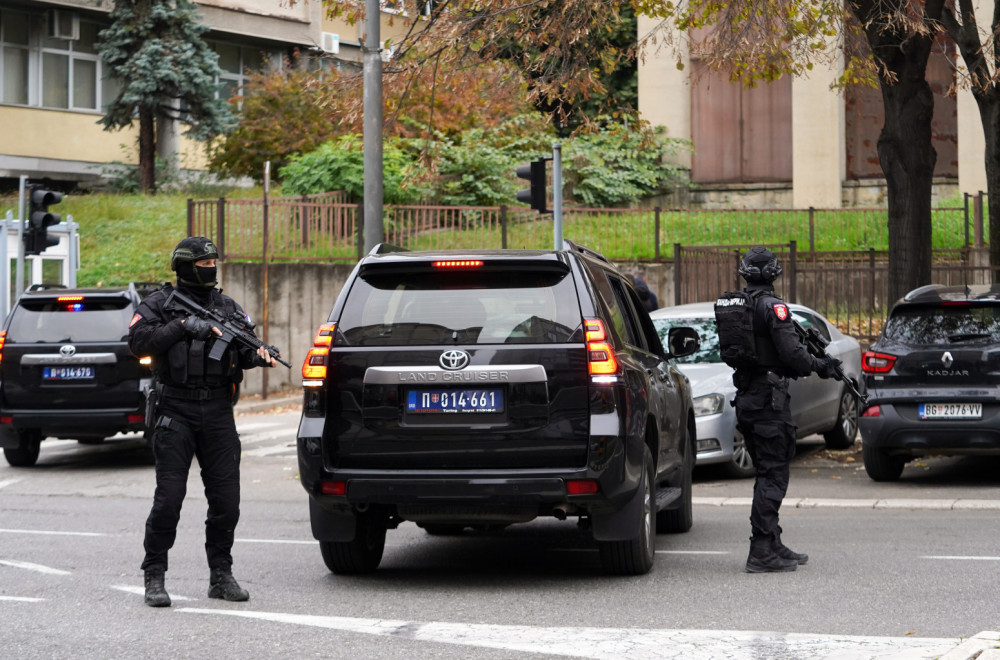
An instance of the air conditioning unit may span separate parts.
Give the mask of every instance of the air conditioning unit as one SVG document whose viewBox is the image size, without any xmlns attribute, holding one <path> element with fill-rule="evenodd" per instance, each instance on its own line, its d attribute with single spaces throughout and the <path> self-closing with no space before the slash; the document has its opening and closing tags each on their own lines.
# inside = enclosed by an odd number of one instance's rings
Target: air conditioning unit
<svg viewBox="0 0 1000 660">
<path fill-rule="evenodd" d="M 339 54 L 339 34 L 335 33 L 323 32 L 321 34 L 321 42 L 320 47 L 323 52 L 331 54 Z"/>
<path fill-rule="evenodd" d="M 48 37 L 57 39 L 68 40 L 78 40 L 80 36 L 80 26 L 79 13 L 65 10 L 52 9 L 47 12 L 48 24 Z"/>
</svg>

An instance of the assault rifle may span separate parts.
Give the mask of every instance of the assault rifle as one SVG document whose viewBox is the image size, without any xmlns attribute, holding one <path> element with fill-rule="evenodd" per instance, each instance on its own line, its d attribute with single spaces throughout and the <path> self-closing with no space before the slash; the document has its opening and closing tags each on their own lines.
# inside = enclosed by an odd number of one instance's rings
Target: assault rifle
<svg viewBox="0 0 1000 660">
<path fill-rule="evenodd" d="M 814 328 L 805 329 L 798 321 L 793 320 L 793 325 L 796 331 L 804 341 L 810 354 L 820 359 L 830 357 L 826 351 L 829 341 L 824 337 Z M 856 398 L 863 405 L 867 405 L 867 395 L 863 395 L 846 375 L 841 365 L 838 364 L 835 368 L 835 375 L 836 379 L 842 382 L 845 386 Z"/>
<path fill-rule="evenodd" d="M 292 365 L 281 358 L 279 349 L 273 346 L 266 345 L 251 332 L 255 326 L 243 315 L 238 312 L 234 312 L 228 317 L 217 311 L 204 308 L 193 300 L 182 294 L 175 288 L 170 293 L 165 304 L 166 309 L 181 309 L 208 321 L 222 332 L 221 336 L 217 337 L 209 354 L 209 358 L 213 360 L 221 360 L 223 354 L 230 342 L 234 340 L 255 350 L 262 346 L 266 349 L 272 358 L 290 369 Z"/>
</svg>

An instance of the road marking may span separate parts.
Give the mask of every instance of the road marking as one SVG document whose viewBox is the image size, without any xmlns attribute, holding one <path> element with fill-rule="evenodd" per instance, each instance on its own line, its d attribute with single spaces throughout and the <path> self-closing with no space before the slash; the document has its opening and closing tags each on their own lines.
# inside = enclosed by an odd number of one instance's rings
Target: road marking
<svg viewBox="0 0 1000 660">
<path fill-rule="evenodd" d="M 960 560 L 983 561 L 1000 561 L 1000 556 L 922 556 L 921 559 L 944 560 Z"/>
<path fill-rule="evenodd" d="M 188 608 L 177 608 L 177 612 L 238 617 L 410 640 L 506 650 L 522 653 L 544 654 L 599 659 L 614 658 L 624 660 L 711 660 L 724 657 L 728 660 L 754 660 L 760 658 L 837 658 L 841 660 L 919 660 L 937 658 L 957 646 L 961 640 L 926 638 L 874 637 L 741 631 L 545 627 L 412 621 L 302 615 L 274 612 Z"/>
<path fill-rule="evenodd" d="M 32 602 L 44 602 L 45 599 L 41 598 L 25 597 L 0 596 L 0 601 Z"/>
<path fill-rule="evenodd" d="M 691 555 L 727 555 L 731 553 L 727 551 L 710 551 L 688 550 L 655 550 L 656 554 Z M 584 552 L 593 553 L 599 550 L 596 548 L 550 548 L 549 552 Z"/>
<path fill-rule="evenodd" d="M 242 456 L 261 457 L 275 455 L 288 451 L 295 452 L 295 446 L 284 445 L 274 445 L 270 446 L 253 449 L 242 452 Z"/>
<path fill-rule="evenodd" d="M 314 540 L 310 541 L 304 540 L 293 540 L 271 539 L 243 539 L 237 538 L 234 542 L 243 543 L 279 544 L 304 544 L 313 545 L 318 542 Z"/>
<path fill-rule="evenodd" d="M 912 498 L 890 499 L 811 498 L 785 498 L 782 503 L 783 508 L 811 509 L 820 508 L 829 508 L 886 509 L 987 511 L 1000 511 L 1000 500 L 968 499 L 918 499 Z M 750 508 L 753 499 L 749 497 L 692 497 L 692 504 L 721 507 L 733 506 Z"/>
<path fill-rule="evenodd" d="M 255 423 L 237 424 L 237 431 L 242 433 L 259 429 L 266 429 L 279 427 L 284 425 L 280 423 L 270 422 L 257 422 Z"/>
<path fill-rule="evenodd" d="M 144 587 L 125 585 L 112 585 L 111 588 L 124 592 L 137 595 L 143 596 L 145 595 L 145 591 Z M 180 596 L 171 593 L 170 596 L 171 600 L 176 601 L 194 601 L 199 599 L 190 597 Z"/>
<path fill-rule="evenodd" d="M 0 482 L 0 488 L 4 488 L 8 486 L 13 485 L 22 481 L 24 479 L 18 478 L 13 478 L 1 481 Z"/>
<path fill-rule="evenodd" d="M 14 560 L 0 560 L 0 564 L 22 569 L 35 571 L 40 573 L 52 575 L 71 575 L 70 572 L 38 564 Z"/>
<path fill-rule="evenodd" d="M 29 534 L 50 535 L 73 536 L 96 537 L 102 537 L 107 535 L 102 533 L 83 532 L 61 531 L 39 530 L 17 529 L 0 529 L 0 533 Z"/>
</svg>

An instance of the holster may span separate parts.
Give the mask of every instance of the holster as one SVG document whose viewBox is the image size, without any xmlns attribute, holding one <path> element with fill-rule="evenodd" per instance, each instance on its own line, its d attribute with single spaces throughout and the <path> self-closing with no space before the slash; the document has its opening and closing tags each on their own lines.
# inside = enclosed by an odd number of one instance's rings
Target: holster
<svg viewBox="0 0 1000 660">
<path fill-rule="evenodd" d="M 147 429 L 153 430 L 159 403 L 162 394 L 162 384 L 158 381 L 154 381 L 153 385 L 147 390 L 145 406 L 145 424 Z"/>
</svg>

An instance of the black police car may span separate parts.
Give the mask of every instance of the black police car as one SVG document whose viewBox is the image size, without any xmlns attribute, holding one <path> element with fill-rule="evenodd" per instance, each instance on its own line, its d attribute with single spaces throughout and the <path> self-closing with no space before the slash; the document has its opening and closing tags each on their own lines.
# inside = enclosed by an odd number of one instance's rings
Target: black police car
<svg viewBox="0 0 1000 660">
<path fill-rule="evenodd" d="M 544 516 L 580 518 L 592 530 L 604 568 L 616 574 L 643 574 L 652 567 L 656 531 L 685 532 L 692 524 L 691 483 L 696 437 L 689 381 L 672 365 L 629 279 L 602 256 L 568 242 L 559 252 L 518 250 L 409 252 L 379 246 L 363 258 L 347 281 L 303 365 L 304 407 L 298 433 L 299 477 L 309 496 L 312 530 L 329 570 L 339 574 L 373 571 L 381 561 L 386 530 L 411 520 L 432 534 L 499 528 Z M 697 350 L 697 333 L 680 327 L 669 334 L 674 357 Z"/>
<path fill-rule="evenodd" d="M 69 289 L 61 286 L 34 285 L 21 295 L 8 317 L 0 336 L 0 442 L 6 459 L 12 466 L 33 466 L 38 459 L 41 441 L 47 437 L 74 439 L 84 443 L 96 443 L 120 432 L 145 432 L 145 393 L 152 380 L 148 362 L 143 363 L 130 353 L 127 344 L 128 327 L 142 297 L 156 285 L 134 282 L 126 288 Z"/>
<path fill-rule="evenodd" d="M 862 367 L 869 403 L 859 420 L 865 469 L 875 481 L 891 481 L 900 478 L 906 462 L 918 456 L 1000 454 L 1000 289 L 997 285 L 955 286 L 928 285 L 910 292 L 893 306 L 879 339 L 862 356 Z"/>
</svg>

